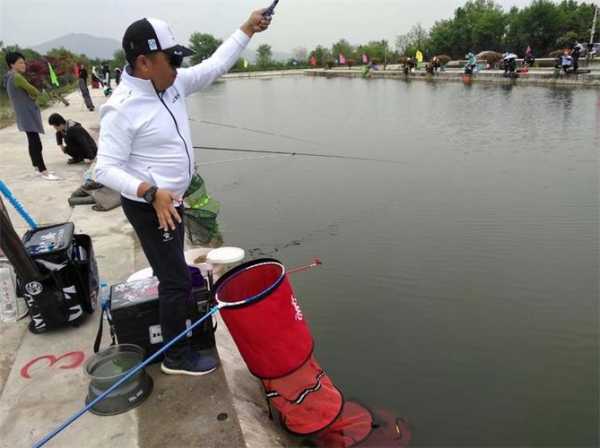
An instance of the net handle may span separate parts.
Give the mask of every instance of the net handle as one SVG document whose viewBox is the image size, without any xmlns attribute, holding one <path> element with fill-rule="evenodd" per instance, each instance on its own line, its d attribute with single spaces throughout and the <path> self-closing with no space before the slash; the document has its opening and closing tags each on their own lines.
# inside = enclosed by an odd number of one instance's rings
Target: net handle
<svg viewBox="0 0 600 448">
<path fill-rule="evenodd" d="M 215 300 L 220 309 L 225 308 L 229 308 L 243 306 L 251 304 L 259 300 L 268 295 L 278 287 L 286 276 L 286 270 L 284 265 L 275 261 L 266 261 L 260 263 L 249 265 L 231 275 L 230 279 L 228 281 L 245 272 L 258 267 L 266 265 L 275 265 L 281 268 L 281 272 L 279 276 L 271 285 L 255 295 L 240 301 L 234 302 L 224 302 L 219 299 L 219 290 L 223 285 L 219 285 L 214 295 Z"/>
</svg>

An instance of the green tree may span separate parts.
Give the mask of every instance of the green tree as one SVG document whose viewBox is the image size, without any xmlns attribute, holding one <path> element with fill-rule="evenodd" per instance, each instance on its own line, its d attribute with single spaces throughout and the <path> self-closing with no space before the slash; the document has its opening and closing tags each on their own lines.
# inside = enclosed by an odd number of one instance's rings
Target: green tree
<svg viewBox="0 0 600 448">
<path fill-rule="evenodd" d="M 413 57 L 418 49 L 426 54 L 429 54 L 430 40 L 429 32 L 420 25 L 422 24 L 414 25 L 408 33 L 398 36 L 396 40 L 396 49 L 400 55 Z"/>
<path fill-rule="evenodd" d="M 315 48 L 317 49 L 312 51 L 310 57 L 315 56 L 317 63 L 318 66 L 325 66 L 327 61 L 331 59 L 331 55 L 330 51 L 326 48 L 320 45 Z"/>
<path fill-rule="evenodd" d="M 245 66 L 244 58 L 240 58 L 240 60 L 239 58 L 233 67 L 232 67 L 230 71 L 233 72 L 247 71 L 248 70 Z M 248 68 L 250 67 L 249 65 Z"/>
<path fill-rule="evenodd" d="M 565 17 L 556 4 L 548 0 L 534 0 L 529 6 L 524 8 L 519 11 L 512 11 L 508 25 L 508 29 L 505 40 L 506 48 L 516 52 L 521 52 L 529 45 L 538 54 L 546 55 L 555 48 L 557 39 L 561 36 L 562 23 Z"/>
<path fill-rule="evenodd" d="M 572 47 L 574 41 L 578 40 L 578 35 L 575 31 L 571 31 L 567 33 L 566 33 L 558 38 L 556 41 L 555 46 L 557 49 L 570 48 Z"/>
<path fill-rule="evenodd" d="M 442 20 L 435 23 L 430 32 L 429 44 L 431 53 L 434 55 L 446 54 L 452 56 L 457 56 L 455 49 L 457 44 L 458 36 L 454 26 L 454 22 L 451 20 Z"/>
<path fill-rule="evenodd" d="M 191 56 L 191 62 L 195 65 L 210 57 L 223 42 L 210 34 L 204 33 L 196 33 L 191 34 L 190 41 L 190 46 L 192 50 L 194 50 L 195 54 Z"/>
<path fill-rule="evenodd" d="M 6 54 L 3 41 L 0 41 L 0 91 L 4 91 L 4 89 L 5 89 L 3 80 L 8 68 L 5 62 L 5 58 Z"/>
<path fill-rule="evenodd" d="M 361 60 L 363 54 L 367 54 L 370 61 L 374 61 L 378 63 L 384 63 L 385 61 L 389 62 L 393 60 L 393 55 L 389 48 L 388 42 L 384 40 L 378 41 L 371 41 L 364 45 L 360 45 L 357 49 L 356 53 L 356 59 Z"/>
<path fill-rule="evenodd" d="M 558 10 L 561 12 L 562 20 L 560 32 L 563 35 L 569 32 L 574 32 L 577 36 L 577 40 L 584 42 L 589 42 L 591 30 L 591 25 L 594 14 L 594 3 L 578 3 L 572 0 L 563 0 L 558 6 Z"/>
<path fill-rule="evenodd" d="M 64 48 L 60 48 L 56 49 L 52 49 L 46 53 L 46 60 L 51 63 L 59 79 L 61 85 L 69 84 L 75 81 L 74 70 L 76 65 L 79 63 L 77 55 Z"/>
<path fill-rule="evenodd" d="M 292 53 L 295 60 L 302 64 L 305 64 L 308 59 L 308 52 L 306 48 L 302 47 L 298 47 L 294 49 L 293 49 Z"/>
<path fill-rule="evenodd" d="M 334 59 L 339 59 L 340 54 L 344 55 L 346 59 L 353 58 L 354 56 L 354 49 L 352 45 L 345 39 L 341 39 L 336 43 L 332 47 L 332 55 Z"/>
<path fill-rule="evenodd" d="M 271 47 L 267 44 L 263 44 L 258 47 L 257 52 L 257 65 L 261 68 L 267 68 L 272 65 L 273 61 L 272 60 L 272 51 Z"/>
<path fill-rule="evenodd" d="M 445 53 L 457 58 L 462 57 L 469 51 L 477 52 L 485 50 L 501 49 L 506 28 L 507 18 L 501 7 L 492 0 L 468 0 L 465 5 L 456 9 L 452 19 L 437 22 L 433 27 L 430 33 L 430 52 L 437 54 Z"/>
<path fill-rule="evenodd" d="M 43 56 L 41 54 L 31 49 L 27 48 L 23 48 L 17 45 L 9 45 L 4 48 L 5 52 L 17 51 L 23 54 L 24 55 L 26 60 L 30 60 L 39 59 Z"/>
<path fill-rule="evenodd" d="M 113 70 L 116 68 L 120 68 L 122 69 L 127 63 L 124 51 L 121 49 L 114 51 L 113 58 L 113 60 L 111 65 Z"/>
</svg>

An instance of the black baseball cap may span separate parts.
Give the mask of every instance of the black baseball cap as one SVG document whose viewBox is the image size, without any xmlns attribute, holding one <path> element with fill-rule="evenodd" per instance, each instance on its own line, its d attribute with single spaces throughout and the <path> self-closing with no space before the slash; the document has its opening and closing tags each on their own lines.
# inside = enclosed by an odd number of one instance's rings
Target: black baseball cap
<svg viewBox="0 0 600 448">
<path fill-rule="evenodd" d="M 185 57 L 193 55 L 194 51 L 182 45 L 178 44 L 173 32 L 167 23 L 159 19 L 151 18 L 143 18 L 132 23 L 125 32 L 122 43 L 126 58 L 131 63 L 138 56 L 161 51 L 171 56 L 181 60 Z"/>
</svg>

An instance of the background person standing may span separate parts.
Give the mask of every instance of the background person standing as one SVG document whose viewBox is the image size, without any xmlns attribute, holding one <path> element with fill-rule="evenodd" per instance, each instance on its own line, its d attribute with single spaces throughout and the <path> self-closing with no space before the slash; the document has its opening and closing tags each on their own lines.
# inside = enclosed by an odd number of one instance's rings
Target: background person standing
<svg viewBox="0 0 600 448">
<path fill-rule="evenodd" d="M 60 180 L 60 178 L 47 170 L 42 153 L 42 143 L 39 135 L 44 133 L 41 117 L 41 112 L 35 101 L 39 95 L 39 91 L 25 79 L 23 75 L 26 71 L 26 65 L 24 56 L 18 52 L 10 52 L 6 54 L 6 60 L 9 70 L 6 74 L 4 80 L 5 87 L 14 110 L 18 129 L 27 135 L 30 156 L 32 164 L 35 168 L 37 173 L 45 180 L 53 181 Z"/>
</svg>

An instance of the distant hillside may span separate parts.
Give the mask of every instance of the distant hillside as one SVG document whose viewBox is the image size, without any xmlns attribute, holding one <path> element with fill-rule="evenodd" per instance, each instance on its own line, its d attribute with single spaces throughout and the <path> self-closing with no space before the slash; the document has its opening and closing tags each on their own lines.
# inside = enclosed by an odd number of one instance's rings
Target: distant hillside
<svg viewBox="0 0 600 448">
<path fill-rule="evenodd" d="M 105 38 L 101 38 L 87 34 L 79 33 L 72 33 L 37 45 L 31 48 L 40 53 L 44 54 L 51 49 L 63 47 L 77 54 L 84 54 L 91 58 L 112 59 L 114 52 L 121 47 L 120 42 L 115 39 Z M 278 61 L 285 62 L 292 57 L 292 53 L 273 51 L 273 60 Z M 253 63 L 256 61 L 256 49 L 248 48 L 242 54 L 243 57 Z"/>
<path fill-rule="evenodd" d="M 62 47 L 77 54 L 84 54 L 91 58 L 112 59 L 114 52 L 121 47 L 120 42 L 114 39 L 97 37 L 88 34 L 78 33 L 72 33 L 40 44 L 32 47 L 36 51 L 43 54 L 52 49 Z"/>
</svg>

